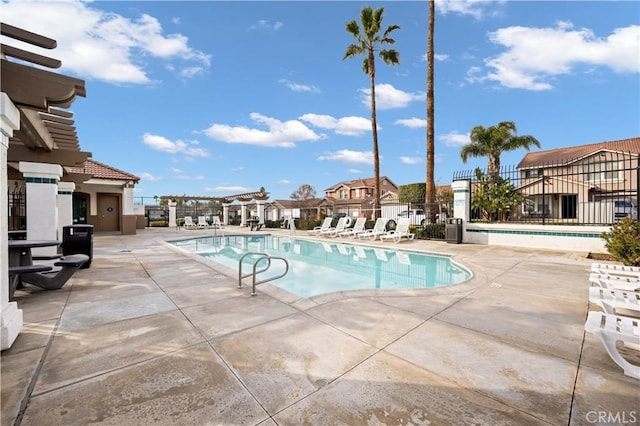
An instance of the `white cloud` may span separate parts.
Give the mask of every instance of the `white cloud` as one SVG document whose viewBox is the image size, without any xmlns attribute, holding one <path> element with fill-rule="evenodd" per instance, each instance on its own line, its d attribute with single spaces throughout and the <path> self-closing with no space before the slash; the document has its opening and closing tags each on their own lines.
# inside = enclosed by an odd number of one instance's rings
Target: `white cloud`
<svg viewBox="0 0 640 426">
<path fill-rule="evenodd" d="M 266 20 L 259 20 L 258 22 L 250 27 L 251 30 L 262 29 L 267 29 L 276 30 L 276 31 L 283 27 L 283 23 L 279 21 L 272 23 L 270 21 Z"/>
<path fill-rule="evenodd" d="M 427 124 L 427 120 L 414 117 L 413 118 L 407 119 L 399 119 L 394 122 L 394 124 L 405 126 L 411 128 L 426 128 Z"/>
<path fill-rule="evenodd" d="M 351 174 L 361 174 L 362 172 L 361 170 L 357 169 L 348 169 L 347 172 Z"/>
<path fill-rule="evenodd" d="M 445 61 L 449 59 L 450 57 L 450 55 L 446 54 L 439 54 L 435 53 L 434 55 L 434 59 L 437 61 Z M 423 56 L 422 54 L 422 61 L 427 61 L 427 56 L 426 52 Z"/>
<path fill-rule="evenodd" d="M 256 124 L 260 124 L 266 126 L 267 130 L 263 130 L 255 128 L 250 128 L 243 126 L 231 126 L 224 124 L 215 124 L 204 130 L 205 134 L 212 139 L 228 143 L 246 144 L 270 147 L 276 147 L 293 148 L 298 142 L 315 141 L 324 138 L 325 135 L 316 133 L 301 122 L 297 120 L 291 120 L 283 122 L 274 118 L 268 117 L 258 113 L 251 113 L 250 117 Z"/>
<path fill-rule="evenodd" d="M 206 69 L 202 67 L 186 67 L 179 71 L 179 76 L 189 79 L 199 75 L 203 75 L 205 73 Z"/>
<path fill-rule="evenodd" d="M 314 85 L 309 85 L 292 82 L 285 79 L 280 79 L 279 82 L 287 86 L 291 90 L 297 92 L 321 93 L 320 89 Z"/>
<path fill-rule="evenodd" d="M 575 29 L 570 22 L 557 22 L 555 28 L 535 28 L 518 26 L 503 28 L 489 34 L 490 41 L 507 49 L 504 53 L 485 59 L 485 64 L 491 70 L 483 75 L 477 67 L 469 70 L 467 81 L 474 82 L 495 81 L 506 87 L 538 91 L 552 89 L 551 78 L 560 75 L 574 73 L 578 66 L 599 67 L 606 67 L 618 73 L 640 73 L 640 25 L 634 25 L 616 29 L 606 37 L 597 37 L 589 28 Z"/>
<path fill-rule="evenodd" d="M 231 171 L 236 172 L 244 171 L 245 169 L 245 167 L 241 166 L 237 166 L 239 167 L 235 167 L 231 169 Z"/>
<path fill-rule="evenodd" d="M 372 152 L 367 152 L 347 150 L 340 150 L 335 152 L 326 154 L 319 157 L 318 156 L 318 160 L 322 160 L 337 161 L 349 163 L 359 163 L 364 164 L 373 165 L 374 161 L 374 157 Z"/>
<path fill-rule="evenodd" d="M 162 136 L 154 135 L 146 132 L 143 136 L 143 143 L 153 149 L 159 151 L 174 154 L 182 154 L 189 157 L 201 157 L 205 158 L 210 156 L 206 149 L 192 147 L 198 144 L 198 141 L 187 142 L 179 140 L 174 142 Z"/>
<path fill-rule="evenodd" d="M 291 184 L 291 181 L 287 179 L 282 179 L 277 182 L 277 183 L 283 185 L 287 185 Z"/>
<path fill-rule="evenodd" d="M 479 0 L 436 0 L 436 11 L 444 15 L 452 13 L 471 16 L 477 20 L 482 19 L 486 13 L 486 8 L 487 9 L 497 3 L 500 4 L 505 2 L 503 1 Z"/>
<path fill-rule="evenodd" d="M 411 165 L 418 164 L 422 162 L 422 159 L 419 157 L 412 157 L 403 156 L 399 157 L 402 163 L 405 164 Z"/>
<path fill-rule="evenodd" d="M 200 67 L 210 67 L 210 56 L 189 47 L 187 37 L 180 34 L 164 34 L 160 22 L 152 16 L 143 14 L 137 19 L 129 19 L 117 14 L 100 10 L 99 3 L 76 1 L 11 1 L 2 3 L 2 20 L 7 23 L 57 40 L 57 47 L 54 53 L 43 50 L 42 54 L 62 60 L 62 69 L 84 78 L 100 80 L 112 83 L 148 84 L 153 82 L 145 66 L 145 61 L 155 58 L 165 61 L 178 60 L 188 63 L 195 62 Z M 21 47 L 21 43 L 7 39 L 6 43 Z"/>
<path fill-rule="evenodd" d="M 152 182 L 156 182 L 162 180 L 162 177 L 158 177 L 146 172 L 141 172 L 136 174 L 138 175 L 142 180 Z"/>
<path fill-rule="evenodd" d="M 424 101 L 427 95 L 423 92 L 415 92 L 413 93 L 405 92 L 396 88 L 389 84 L 378 84 L 375 86 L 376 94 L 376 108 L 380 110 L 396 108 L 403 108 L 409 105 L 409 103 L 416 101 Z M 367 88 L 359 89 L 362 94 L 362 102 L 365 106 L 370 107 L 371 101 L 371 89 Z"/>
<path fill-rule="evenodd" d="M 438 136 L 438 140 L 443 141 L 446 146 L 453 147 L 461 147 L 471 142 L 470 140 L 469 133 L 463 134 L 456 131 L 453 131 L 448 133 L 444 134 Z"/>
<path fill-rule="evenodd" d="M 351 136 L 359 136 L 371 130 L 371 120 L 361 117 L 352 116 L 344 117 L 338 119 L 332 116 L 309 113 L 299 117 L 299 119 L 319 128 L 334 130 L 336 134 Z M 378 129 L 382 128 L 379 125 Z"/>
</svg>

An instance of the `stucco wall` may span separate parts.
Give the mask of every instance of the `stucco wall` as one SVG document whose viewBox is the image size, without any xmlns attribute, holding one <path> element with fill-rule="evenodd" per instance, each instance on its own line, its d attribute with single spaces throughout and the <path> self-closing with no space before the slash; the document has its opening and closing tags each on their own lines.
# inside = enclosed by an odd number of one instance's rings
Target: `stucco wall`
<svg viewBox="0 0 640 426">
<path fill-rule="evenodd" d="M 600 237 L 601 233 L 610 231 L 610 227 L 604 226 L 571 226 L 549 225 L 517 224 L 492 224 L 470 223 L 463 223 L 464 234 L 463 242 L 470 243 L 537 248 L 560 250 L 603 253 L 607 252 L 604 244 L 604 240 Z"/>
</svg>

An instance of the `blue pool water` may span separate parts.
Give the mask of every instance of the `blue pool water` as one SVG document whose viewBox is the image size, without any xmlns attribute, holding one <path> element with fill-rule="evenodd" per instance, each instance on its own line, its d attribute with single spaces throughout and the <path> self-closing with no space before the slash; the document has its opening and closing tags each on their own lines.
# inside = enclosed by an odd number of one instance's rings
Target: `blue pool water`
<svg viewBox="0 0 640 426">
<path fill-rule="evenodd" d="M 286 276 L 269 283 L 302 297 L 308 297 L 338 291 L 364 289 L 398 289 L 442 287 L 461 283 L 471 278 L 470 273 L 452 263 L 448 257 L 396 250 L 381 249 L 345 243 L 339 240 L 329 240 L 321 242 L 282 236 L 266 235 L 253 236 L 239 235 L 235 236 L 206 237 L 174 241 L 170 243 L 237 271 L 239 258 L 247 252 L 257 252 L 285 258 L 289 263 L 289 270 Z M 258 280 L 282 274 L 284 267 L 283 262 L 274 260 L 269 271 L 259 275 Z M 247 256 L 243 265 L 243 273 L 250 272 L 255 260 Z"/>
</svg>

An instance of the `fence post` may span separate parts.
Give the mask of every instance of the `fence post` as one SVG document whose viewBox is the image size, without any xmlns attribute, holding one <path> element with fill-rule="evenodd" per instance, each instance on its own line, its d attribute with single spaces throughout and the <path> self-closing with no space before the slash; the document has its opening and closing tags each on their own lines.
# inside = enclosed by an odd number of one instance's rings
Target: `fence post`
<svg viewBox="0 0 640 426">
<path fill-rule="evenodd" d="M 173 201 L 169 201 L 168 203 L 169 209 L 169 227 L 172 228 L 177 227 L 176 214 L 176 210 L 177 202 Z"/>
<path fill-rule="evenodd" d="M 454 197 L 454 217 L 462 219 L 464 223 L 470 220 L 470 180 L 459 180 L 457 181 L 453 181 L 451 185 Z"/>
</svg>

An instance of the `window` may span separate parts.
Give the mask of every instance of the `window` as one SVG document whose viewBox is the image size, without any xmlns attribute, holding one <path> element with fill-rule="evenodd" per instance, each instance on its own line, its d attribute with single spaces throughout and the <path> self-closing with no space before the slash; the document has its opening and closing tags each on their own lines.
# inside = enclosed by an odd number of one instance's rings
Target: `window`
<svg viewBox="0 0 640 426">
<path fill-rule="evenodd" d="M 621 178 L 622 167 L 621 167 L 618 161 L 606 161 L 598 163 L 583 164 L 583 172 L 585 180 L 589 181 L 616 180 Z"/>
<path fill-rule="evenodd" d="M 532 195 L 525 200 L 523 204 L 523 213 L 531 215 L 542 215 L 543 210 L 546 216 L 549 214 L 550 210 L 551 197 L 548 195 L 542 196 L 542 195 Z"/>
<path fill-rule="evenodd" d="M 348 197 L 348 191 L 345 189 L 343 189 L 339 191 L 339 199 L 347 199 Z"/>
<path fill-rule="evenodd" d="M 525 171 L 525 178 L 534 178 L 539 177 L 543 175 L 541 167 L 540 169 L 530 169 Z"/>
</svg>

